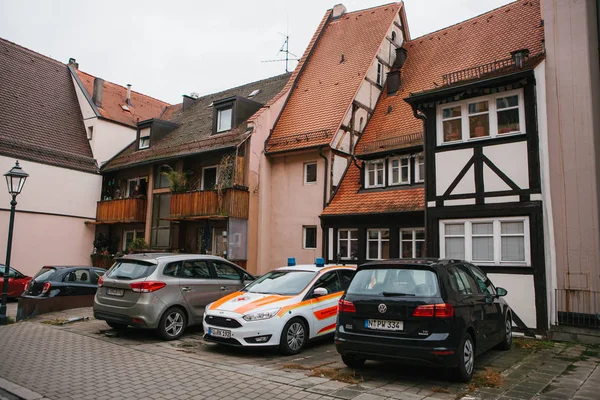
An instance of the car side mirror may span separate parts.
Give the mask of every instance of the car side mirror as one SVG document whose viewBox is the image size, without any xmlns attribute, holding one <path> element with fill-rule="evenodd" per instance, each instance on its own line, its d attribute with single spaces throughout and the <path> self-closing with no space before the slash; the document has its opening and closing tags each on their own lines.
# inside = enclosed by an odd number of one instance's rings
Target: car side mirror
<svg viewBox="0 0 600 400">
<path fill-rule="evenodd" d="M 499 287 L 497 287 L 496 290 L 498 297 L 502 297 L 507 295 L 507 293 L 508 293 L 506 289 Z"/>
<path fill-rule="evenodd" d="M 328 294 L 328 292 L 326 288 L 319 287 L 314 289 L 313 294 L 314 297 L 320 297 L 324 296 Z"/>
</svg>

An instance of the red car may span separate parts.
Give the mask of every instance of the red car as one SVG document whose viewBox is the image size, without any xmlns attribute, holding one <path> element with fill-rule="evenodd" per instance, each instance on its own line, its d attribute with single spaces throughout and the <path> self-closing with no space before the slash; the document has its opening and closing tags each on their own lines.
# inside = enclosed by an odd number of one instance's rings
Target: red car
<svg viewBox="0 0 600 400">
<path fill-rule="evenodd" d="M 9 269 L 8 298 L 13 298 L 20 297 L 25 290 L 26 286 L 31 279 L 31 277 L 25 275 L 15 269 L 11 267 Z M 0 294 L 3 288 L 4 280 L 5 265 L 0 264 Z"/>
</svg>

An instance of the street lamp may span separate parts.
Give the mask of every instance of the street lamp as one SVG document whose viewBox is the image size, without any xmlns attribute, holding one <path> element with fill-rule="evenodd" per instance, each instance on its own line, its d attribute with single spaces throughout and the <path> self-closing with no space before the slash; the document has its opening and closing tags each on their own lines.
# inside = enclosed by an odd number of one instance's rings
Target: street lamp
<svg viewBox="0 0 600 400">
<path fill-rule="evenodd" d="M 7 244 L 5 270 L 4 273 L 2 297 L 0 308 L 0 325 L 7 325 L 6 305 L 8 294 L 8 287 L 10 266 L 10 262 L 14 221 L 15 208 L 17 204 L 16 199 L 17 195 L 21 192 L 26 180 L 29 175 L 22 170 L 17 160 L 15 166 L 8 172 L 4 174 L 7 184 L 9 193 L 12 197 L 11 203 L 11 208 L 9 222 L 8 239 Z"/>
</svg>

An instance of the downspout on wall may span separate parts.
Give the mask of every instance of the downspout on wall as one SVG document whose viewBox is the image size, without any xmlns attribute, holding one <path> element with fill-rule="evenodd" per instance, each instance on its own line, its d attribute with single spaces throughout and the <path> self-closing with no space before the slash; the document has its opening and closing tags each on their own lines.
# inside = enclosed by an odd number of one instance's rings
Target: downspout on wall
<svg viewBox="0 0 600 400">
<path fill-rule="evenodd" d="M 427 118 L 425 114 L 414 105 L 413 106 L 413 115 L 417 118 L 423 121 L 423 156 L 424 170 L 425 180 L 428 176 L 427 165 L 427 157 L 428 157 L 426 149 L 426 132 Z M 427 245 L 428 241 L 427 216 L 427 184 L 425 184 L 424 187 L 424 242 Z M 425 248 L 425 256 L 427 257 L 429 254 L 429 250 L 426 245 Z"/>
</svg>

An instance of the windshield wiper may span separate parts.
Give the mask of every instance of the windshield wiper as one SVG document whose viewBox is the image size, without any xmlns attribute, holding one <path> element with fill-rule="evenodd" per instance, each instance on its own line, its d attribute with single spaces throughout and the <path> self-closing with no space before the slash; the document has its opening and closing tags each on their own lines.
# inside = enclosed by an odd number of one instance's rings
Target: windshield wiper
<svg viewBox="0 0 600 400">
<path fill-rule="evenodd" d="M 395 296 L 399 296 L 397 297 L 404 296 L 414 296 L 416 295 L 411 293 L 393 292 L 387 292 L 385 291 L 381 293 L 386 297 Z"/>
<path fill-rule="evenodd" d="M 133 278 L 126 276 L 114 275 L 116 276 L 112 276 L 109 278 L 115 279 L 119 279 L 132 280 Z"/>
</svg>

